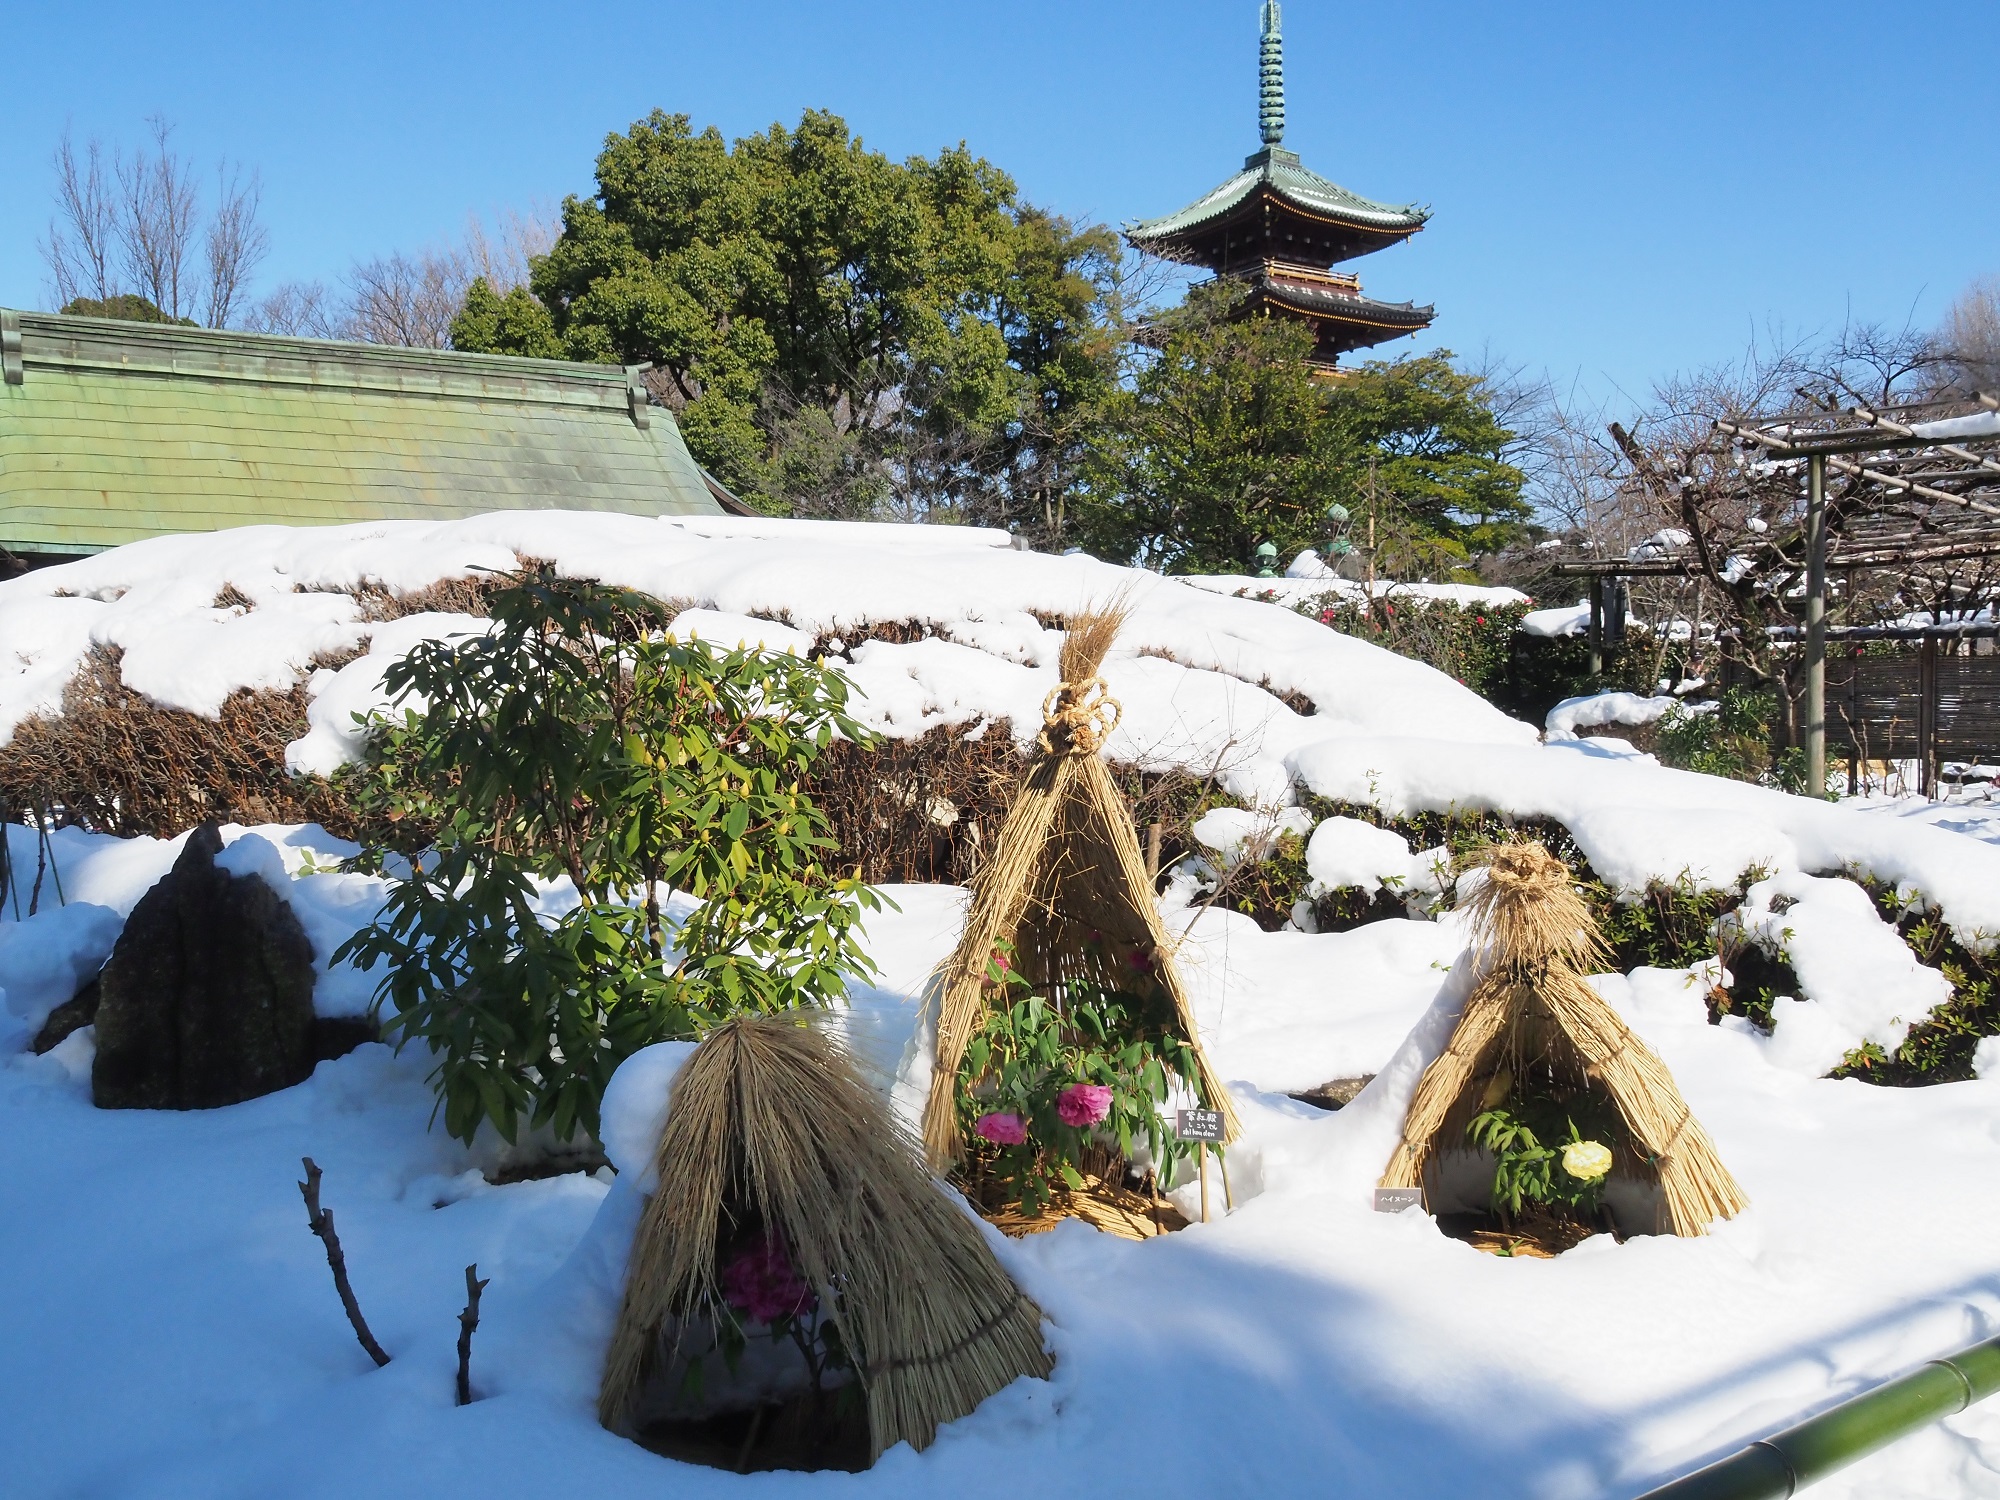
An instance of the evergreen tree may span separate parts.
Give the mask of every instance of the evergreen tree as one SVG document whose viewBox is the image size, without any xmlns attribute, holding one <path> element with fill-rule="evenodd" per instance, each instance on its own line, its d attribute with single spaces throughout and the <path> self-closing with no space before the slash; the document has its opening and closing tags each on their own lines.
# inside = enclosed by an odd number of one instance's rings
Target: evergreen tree
<svg viewBox="0 0 2000 1500">
<path fill-rule="evenodd" d="M 1398 555 L 1438 572 L 1515 534 L 1530 512 L 1520 493 L 1525 477 L 1504 458 L 1513 436 L 1495 419 L 1479 379 L 1455 368 L 1448 353 L 1369 363 L 1330 379 L 1305 362 L 1314 342 L 1306 327 L 1290 320 L 1241 315 L 1241 289 L 1221 280 L 1196 286 L 1181 306 L 1153 321 L 1145 336 L 1151 347 L 1130 382 L 1102 402 L 1101 429 L 1090 459 L 1079 524 L 1084 542 L 1100 554 L 1174 572 L 1249 571 L 1260 543 L 1273 543 L 1282 558 L 1328 541 L 1334 504 L 1357 516 L 1375 511 L 1379 542 L 1396 541 Z"/>
<path fill-rule="evenodd" d="M 1018 204 L 1012 179 L 961 146 L 898 163 L 865 147 L 838 116 L 818 111 L 729 145 L 714 128 L 695 133 L 687 116 L 656 112 L 608 139 L 596 165 L 597 195 L 565 201 L 563 234 L 532 271 L 532 301 L 475 289 L 452 332 L 456 348 L 654 365 L 655 388 L 675 413 L 692 452 L 727 483 L 775 511 L 834 515 L 950 513 L 954 518 L 1008 520 L 1016 510 L 1009 481 L 1020 468 L 1051 484 L 1047 414 L 1072 408 L 1082 364 L 1109 367 L 1095 313 L 1118 246 L 1107 230 L 1082 231 Z"/>
</svg>

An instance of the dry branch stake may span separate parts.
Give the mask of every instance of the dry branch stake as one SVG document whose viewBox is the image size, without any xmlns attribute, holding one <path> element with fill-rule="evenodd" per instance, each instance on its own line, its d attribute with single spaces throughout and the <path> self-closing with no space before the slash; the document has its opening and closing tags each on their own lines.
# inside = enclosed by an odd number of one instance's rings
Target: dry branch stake
<svg viewBox="0 0 2000 1500">
<path fill-rule="evenodd" d="M 458 1320 L 461 1325 L 458 1341 L 457 1404 L 461 1406 L 471 1404 L 470 1365 L 472 1338 L 477 1328 L 480 1297 L 489 1280 L 476 1279 L 477 1263 L 465 1267 L 467 1303 Z"/>
<path fill-rule="evenodd" d="M 309 1229 L 322 1240 L 340 1299 L 360 1343 L 378 1367 L 388 1365 L 390 1358 L 373 1336 L 365 1321 L 349 1281 L 343 1252 L 336 1232 L 332 1212 L 320 1205 L 319 1188 L 322 1172 L 310 1157 L 302 1159 L 307 1178 L 298 1184 L 308 1210 Z"/>
</svg>

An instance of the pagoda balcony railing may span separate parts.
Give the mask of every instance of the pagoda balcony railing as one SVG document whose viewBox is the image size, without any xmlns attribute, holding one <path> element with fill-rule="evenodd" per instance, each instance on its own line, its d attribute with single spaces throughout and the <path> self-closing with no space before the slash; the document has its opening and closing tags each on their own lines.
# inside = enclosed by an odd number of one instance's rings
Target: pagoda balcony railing
<svg viewBox="0 0 2000 1500">
<path fill-rule="evenodd" d="M 1267 259 L 1262 263 L 1265 275 L 1271 279 L 1309 285 L 1337 293 L 1359 297 L 1361 293 L 1361 284 L 1358 276 L 1352 273 L 1334 271 L 1276 259 Z"/>
</svg>

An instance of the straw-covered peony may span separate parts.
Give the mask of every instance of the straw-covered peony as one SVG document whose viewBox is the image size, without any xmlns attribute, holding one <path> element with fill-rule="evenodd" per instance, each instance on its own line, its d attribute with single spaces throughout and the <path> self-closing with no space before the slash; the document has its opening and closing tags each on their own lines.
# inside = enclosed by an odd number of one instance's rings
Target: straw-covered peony
<svg viewBox="0 0 2000 1500">
<path fill-rule="evenodd" d="M 1097 1124 L 1109 1115 L 1113 1094 L 1110 1086 L 1082 1083 L 1074 1083 L 1064 1088 L 1058 1096 L 1057 1113 L 1064 1124 L 1079 1128 Z"/>
<path fill-rule="evenodd" d="M 1613 1166 L 1613 1154 L 1607 1146 L 1594 1141 L 1576 1141 L 1565 1147 L 1561 1159 L 1564 1170 L 1572 1177 L 1580 1181 L 1592 1181 L 1604 1177 Z"/>
<path fill-rule="evenodd" d="M 816 1303 L 816 1296 L 796 1272 L 782 1240 L 775 1234 L 768 1234 L 739 1251 L 723 1269 L 721 1280 L 726 1303 L 757 1321 L 769 1323 L 786 1316 L 804 1316 Z"/>
<path fill-rule="evenodd" d="M 974 1123 L 974 1132 L 981 1137 L 998 1145 L 1022 1145 L 1027 1140 L 1027 1129 L 1020 1115 L 1011 1112 L 982 1114 Z"/>
</svg>

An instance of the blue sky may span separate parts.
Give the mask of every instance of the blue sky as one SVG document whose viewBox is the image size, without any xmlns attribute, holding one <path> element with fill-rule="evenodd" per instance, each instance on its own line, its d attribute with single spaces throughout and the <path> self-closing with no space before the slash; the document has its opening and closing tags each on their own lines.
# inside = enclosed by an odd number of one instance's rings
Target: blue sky
<svg viewBox="0 0 2000 1500">
<path fill-rule="evenodd" d="M 1999 272 L 2000 5 L 1943 0 L 1925 9 L 1846 3 L 1510 4 L 1290 0 L 1286 5 L 1288 140 L 1313 168 L 1372 198 L 1431 203 L 1436 218 L 1414 242 L 1357 264 L 1370 294 L 1436 302 L 1439 321 L 1423 344 L 1492 351 L 1615 399 L 1665 374 L 1737 354 L 1762 329 L 1834 330 L 1845 320 L 1932 323 L 1973 276 Z M 1014 174 L 1025 196 L 1073 216 L 1118 221 L 1170 211 L 1225 178 L 1255 146 L 1256 0 L 1136 4 L 601 4 L 59 5 L 2 0 L 9 79 L 0 94 L 0 305 L 41 306 L 46 292 L 35 244 L 49 213 L 49 154 L 63 128 L 133 142 L 154 110 L 178 122 L 180 145 L 198 159 L 233 156 L 261 170 L 273 253 L 261 279 L 336 278 L 353 259 L 453 237 L 467 216 L 586 191 L 601 138 L 658 105 L 738 136 L 816 105 L 840 111 L 871 145 L 899 156 L 962 140 Z"/>
</svg>

